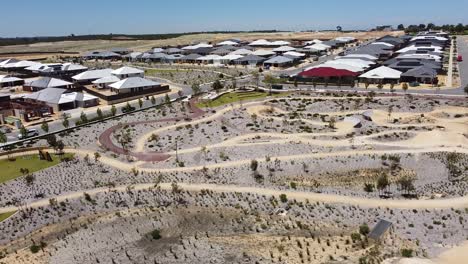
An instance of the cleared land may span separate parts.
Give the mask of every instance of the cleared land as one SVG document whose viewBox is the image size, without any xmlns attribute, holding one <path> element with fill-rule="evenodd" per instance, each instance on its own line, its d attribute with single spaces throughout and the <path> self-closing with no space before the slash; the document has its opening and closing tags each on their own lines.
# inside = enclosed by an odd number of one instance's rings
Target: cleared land
<svg viewBox="0 0 468 264">
<path fill-rule="evenodd" d="M 0 47 L 0 53 L 25 52 L 50 52 L 54 51 L 77 52 L 83 52 L 91 50 L 108 49 L 112 47 L 117 47 L 130 48 L 137 51 L 145 51 L 153 47 L 166 46 L 188 45 L 193 43 L 202 42 L 218 42 L 232 38 L 238 38 L 248 41 L 263 38 L 274 40 L 299 40 L 326 39 L 330 39 L 342 36 L 352 36 L 362 40 L 379 37 L 390 34 L 395 35 L 400 35 L 404 32 L 357 32 L 343 33 L 331 31 L 329 32 L 303 32 L 299 33 L 295 32 L 273 33 L 245 33 L 223 34 L 199 34 L 182 36 L 177 38 L 162 40 L 110 41 L 104 40 L 82 41 L 69 41 L 50 43 L 39 43 L 28 45 L 20 45 Z"/>
</svg>

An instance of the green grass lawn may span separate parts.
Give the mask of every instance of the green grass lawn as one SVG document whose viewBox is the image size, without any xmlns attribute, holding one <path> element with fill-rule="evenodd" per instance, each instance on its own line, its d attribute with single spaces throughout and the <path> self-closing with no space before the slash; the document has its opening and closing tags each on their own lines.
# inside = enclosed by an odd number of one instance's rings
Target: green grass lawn
<svg viewBox="0 0 468 264">
<path fill-rule="evenodd" d="M 205 102 L 197 103 L 197 106 L 201 108 L 212 107 L 216 107 L 224 105 L 241 101 L 246 101 L 256 99 L 264 98 L 268 97 L 268 93 L 258 92 L 246 92 L 244 93 L 231 93 L 225 94 L 214 100 L 209 102 Z M 279 97 L 287 95 L 286 93 L 282 93 L 278 94 L 273 94 L 272 97 Z"/>
<path fill-rule="evenodd" d="M 13 211 L 13 212 L 4 213 L 0 214 L 0 222 L 1 222 L 8 218 L 16 212 L 17 211 Z"/>
<path fill-rule="evenodd" d="M 21 168 L 27 168 L 29 171 L 31 173 L 42 170 L 46 168 L 54 166 L 61 162 L 58 156 L 52 155 L 53 162 L 50 162 L 39 159 L 39 155 L 29 155 L 17 157 L 15 161 L 9 161 L 8 159 L 0 160 L 0 184 L 16 178 L 23 175 L 19 172 Z M 67 154 L 63 157 L 67 157 L 69 158 L 73 157 L 73 154 Z"/>
</svg>

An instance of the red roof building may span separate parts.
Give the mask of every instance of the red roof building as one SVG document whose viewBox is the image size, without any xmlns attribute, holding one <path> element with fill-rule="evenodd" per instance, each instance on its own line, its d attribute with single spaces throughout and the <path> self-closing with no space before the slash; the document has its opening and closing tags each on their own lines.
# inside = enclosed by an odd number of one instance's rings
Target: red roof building
<svg viewBox="0 0 468 264">
<path fill-rule="evenodd" d="M 336 78 L 345 77 L 356 77 L 360 74 L 358 73 L 347 70 L 341 69 L 337 69 L 330 67 L 318 67 L 316 68 L 310 69 L 306 71 L 299 73 L 299 77 L 306 78 L 327 78 L 338 77 Z"/>
</svg>

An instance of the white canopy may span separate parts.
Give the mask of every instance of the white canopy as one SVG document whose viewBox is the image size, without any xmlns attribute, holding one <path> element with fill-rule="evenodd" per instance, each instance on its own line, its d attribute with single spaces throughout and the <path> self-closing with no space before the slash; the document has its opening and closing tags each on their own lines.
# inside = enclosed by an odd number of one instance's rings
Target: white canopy
<svg viewBox="0 0 468 264">
<path fill-rule="evenodd" d="M 393 69 L 385 66 L 381 66 L 381 67 L 371 70 L 359 76 L 360 78 L 373 79 L 400 79 L 402 72 Z"/>
</svg>

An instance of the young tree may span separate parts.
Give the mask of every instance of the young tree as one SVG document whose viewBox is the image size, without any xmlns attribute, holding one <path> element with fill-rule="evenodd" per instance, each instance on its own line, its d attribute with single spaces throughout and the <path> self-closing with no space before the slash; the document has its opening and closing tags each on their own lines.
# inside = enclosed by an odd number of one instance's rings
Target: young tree
<svg viewBox="0 0 468 264">
<path fill-rule="evenodd" d="M 55 135 L 48 135 L 46 139 L 48 144 L 51 148 L 55 150 L 57 146 L 57 140 Z"/>
<path fill-rule="evenodd" d="M 27 137 L 28 132 L 26 128 L 25 129 L 24 125 L 21 125 L 20 130 L 19 129 L 20 135 L 21 135 L 23 139 Z"/>
<path fill-rule="evenodd" d="M 331 117 L 328 123 L 329 128 L 335 129 L 336 122 L 336 118 L 335 117 Z"/>
<path fill-rule="evenodd" d="M 56 149 L 58 152 L 58 154 L 62 160 L 64 153 L 65 155 L 64 151 L 65 145 L 62 140 L 58 140 L 56 145 Z"/>
<path fill-rule="evenodd" d="M 377 180 L 377 189 L 379 190 L 379 194 L 380 193 L 387 188 L 390 184 L 387 174 L 384 173 L 380 175 Z"/>
<path fill-rule="evenodd" d="M 98 119 L 103 119 L 103 114 L 101 109 L 99 107 L 96 111 L 96 112 Z"/>
<path fill-rule="evenodd" d="M 45 121 L 43 121 L 41 125 L 41 129 L 46 133 L 50 132 L 49 131 L 49 126 L 47 122 Z"/>
<path fill-rule="evenodd" d="M 143 104 L 143 102 L 141 98 L 139 98 L 138 101 L 139 108 L 142 108 Z"/>
<path fill-rule="evenodd" d="M 88 121 L 87 115 L 83 112 L 81 112 L 80 117 L 81 122 L 83 123 L 87 123 Z"/>
<path fill-rule="evenodd" d="M 99 152 L 95 152 L 94 155 L 94 160 L 96 164 L 101 156 Z"/>
<path fill-rule="evenodd" d="M 193 83 L 191 87 L 193 95 L 197 95 L 200 94 L 201 90 L 200 85 L 197 83 Z"/>
<path fill-rule="evenodd" d="M 7 143 L 8 140 L 6 134 L 2 131 L 0 129 L 0 144 L 4 144 Z"/>
<path fill-rule="evenodd" d="M 402 86 L 402 90 L 403 88 L 404 92 L 407 92 L 408 88 L 409 88 L 407 83 L 403 83 Z"/>
<path fill-rule="evenodd" d="M 468 83 L 464 88 L 464 91 L 467 95 L 468 93 Z"/>
<path fill-rule="evenodd" d="M 168 94 L 166 92 L 165 96 L 165 100 L 164 98 L 165 103 L 170 105 L 171 104 L 171 100 Z"/>
<path fill-rule="evenodd" d="M 116 105 L 112 105 L 111 110 L 111 115 L 114 116 L 116 115 L 117 110 L 115 106 Z"/>
<path fill-rule="evenodd" d="M 155 105 L 156 104 L 156 100 L 154 96 L 151 96 L 150 100 L 152 105 Z"/>
<path fill-rule="evenodd" d="M 221 80 L 216 80 L 212 85 L 213 90 L 218 91 L 224 88 L 223 84 L 219 81 Z"/>
</svg>

